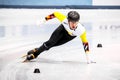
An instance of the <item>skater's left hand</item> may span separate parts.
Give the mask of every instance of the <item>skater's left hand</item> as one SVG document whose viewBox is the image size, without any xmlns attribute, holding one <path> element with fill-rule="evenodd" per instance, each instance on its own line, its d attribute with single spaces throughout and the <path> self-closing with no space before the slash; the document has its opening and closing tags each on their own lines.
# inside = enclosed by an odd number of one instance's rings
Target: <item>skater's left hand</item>
<svg viewBox="0 0 120 80">
<path fill-rule="evenodd" d="M 96 62 L 91 60 L 87 60 L 87 64 L 96 63 Z"/>
<path fill-rule="evenodd" d="M 91 56 L 91 53 L 86 53 L 87 64 L 93 63 L 97 63 L 93 60 L 92 54 Z"/>
</svg>

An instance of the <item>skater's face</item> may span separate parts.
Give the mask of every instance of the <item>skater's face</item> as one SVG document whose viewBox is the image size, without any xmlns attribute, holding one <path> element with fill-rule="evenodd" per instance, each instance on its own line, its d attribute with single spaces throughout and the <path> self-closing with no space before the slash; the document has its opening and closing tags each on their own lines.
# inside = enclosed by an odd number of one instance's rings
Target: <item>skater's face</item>
<svg viewBox="0 0 120 80">
<path fill-rule="evenodd" d="M 70 29 L 75 30 L 76 29 L 79 22 L 72 22 L 70 21 L 68 22 L 69 24 Z"/>
</svg>

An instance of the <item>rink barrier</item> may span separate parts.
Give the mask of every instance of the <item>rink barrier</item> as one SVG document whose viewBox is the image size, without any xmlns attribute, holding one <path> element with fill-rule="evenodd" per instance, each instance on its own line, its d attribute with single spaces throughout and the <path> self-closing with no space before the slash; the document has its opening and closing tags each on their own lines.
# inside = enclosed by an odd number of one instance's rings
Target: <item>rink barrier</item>
<svg viewBox="0 0 120 80">
<path fill-rule="evenodd" d="M 0 5 L 0 8 L 21 8 L 34 9 L 120 9 L 120 6 L 95 6 L 87 5 L 83 6 L 79 5 L 72 5 L 58 6 L 53 6 L 55 5 L 51 6 L 41 6 L 37 5 L 39 6 L 35 5 Z"/>
<path fill-rule="evenodd" d="M 104 30 L 102 29 L 107 30 L 109 30 L 107 29 L 112 30 L 120 30 L 120 25 L 101 25 L 100 24 L 99 29 Z"/>
</svg>

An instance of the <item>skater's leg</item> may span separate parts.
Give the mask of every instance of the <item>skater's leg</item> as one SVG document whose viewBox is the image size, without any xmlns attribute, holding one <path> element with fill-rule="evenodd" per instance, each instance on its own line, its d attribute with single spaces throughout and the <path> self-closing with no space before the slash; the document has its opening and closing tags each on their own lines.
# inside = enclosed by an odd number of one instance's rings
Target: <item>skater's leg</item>
<svg viewBox="0 0 120 80">
<path fill-rule="evenodd" d="M 61 45 L 75 38 L 77 36 L 70 36 L 63 26 L 64 25 L 60 25 L 53 33 L 48 41 L 47 41 L 39 48 L 38 49 L 35 55 L 36 58 L 41 52 L 42 52 L 51 48 L 52 47 Z"/>
<path fill-rule="evenodd" d="M 75 38 L 77 36 L 70 36 L 68 33 L 65 29 L 63 25 L 60 25 L 53 33 L 48 41 L 44 42 L 43 45 L 38 48 L 37 47 L 32 56 L 34 55 L 34 59 L 35 58 L 42 52 L 46 50 L 48 50 L 52 47 L 61 45 Z M 33 57 L 29 59 L 29 60 L 33 59 Z"/>
<path fill-rule="evenodd" d="M 46 50 L 48 50 L 52 47 L 62 38 L 63 34 L 62 32 L 64 27 L 61 25 L 52 33 L 52 34 L 49 40 L 43 43 L 43 45 L 39 47 L 35 55 L 36 56 L 37 56 L 42 52 Z"/>
<path fill-rule="evenodd" d="M 33 59 L 33 57 L 36 58 L 42 52 L 49 49 L 52 47 L 63 37 L 63 30 L 64 28 L 63 25 L 61 25 L 52 33 L 52 35 L 51 35 L 50 39 L 47 41 L 43 43 L 43 45 L 38 48 L 36 48 L 36 50 L 34 51 L 34 50 L 32 50 L 32 53 L 30 53 L 28 52 L 29 54 L 28 55 L 30 54 L 33 54 L 33 55 L 31 55 L 32 56 L 32 58 L 30 56 L 28 57 L 29 60 Z M 33 55 L 35 55 L 33 56 Z M 30 58 L 29 58 L 30 57 Z"/>
</svg>

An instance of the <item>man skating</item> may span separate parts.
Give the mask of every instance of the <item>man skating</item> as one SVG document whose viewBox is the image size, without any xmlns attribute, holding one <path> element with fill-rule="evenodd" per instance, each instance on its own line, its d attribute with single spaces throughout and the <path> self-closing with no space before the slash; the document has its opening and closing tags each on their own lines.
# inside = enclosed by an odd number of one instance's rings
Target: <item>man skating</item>
<svg viewBox="0 0 120 80">
<path fill-rule="evenodd" d="M 38 57 L 39 54 L 46 50 L 49 50 L 50 48 L 64 44 L 69 41 L 70 41 L 76 37 L 77 36 L 79 36 L 81 39 L 83 44 L 84 50 L 86 54 L 87 63 L 93 63 L 93 61 L 92 61 L 90 56 L 89 56 L 90 54 L 88 41 L 86 35 L 86 31 L 84 27 L 80 24 L 79 19 L 80 21 L 80 16 L 78 12 L 74 11 L 69 11 L 71 12 L 68 12 L 67 16 L 66 16 L 59 12 L 55 12 L 45 17 L 46 22 L 47 21 L 50 20 L 54 18 L 57 18 L 61 23 L 57 28 L 52 34 L 49 40 L 43 43 L 39 48 L 35 48 L 35 49 L 29 51 L 27 54 L 26 60 L 23 62 L 29 61 Z"/>
</svg>

